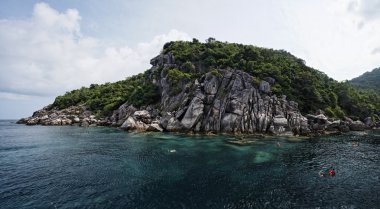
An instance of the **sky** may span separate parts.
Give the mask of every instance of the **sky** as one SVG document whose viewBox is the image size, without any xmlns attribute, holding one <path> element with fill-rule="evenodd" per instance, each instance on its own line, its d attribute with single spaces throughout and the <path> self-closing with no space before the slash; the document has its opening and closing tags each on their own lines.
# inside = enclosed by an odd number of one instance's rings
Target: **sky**
<svg viewBox="0 0 380 209">
<path fill-rule="evenodd" d="M 55 97 L 68 91 L 95 83 L 114 82 L 150 69 L 149 60 L 160 53 L 163 44 L 169 41 L 198 39 L 202 41 L 210 37 L 223 41 L 247 44 L 276 49 L 283 49 L 306 61 L 307 65 L 317 69 L 339 81 L 351 79 L 380 66 L 380 0 L 321 0 L 317 1 L 295 0 L 162 0 L 110 0 L 106 1 L 96 0 L 67 0 L 63 1 L 55 0 L 38 1 L 34 0 L 0 0 L 0 119 L 16 119 L 29 116 L 35 111 L 53 102 Z"/>
</svg>

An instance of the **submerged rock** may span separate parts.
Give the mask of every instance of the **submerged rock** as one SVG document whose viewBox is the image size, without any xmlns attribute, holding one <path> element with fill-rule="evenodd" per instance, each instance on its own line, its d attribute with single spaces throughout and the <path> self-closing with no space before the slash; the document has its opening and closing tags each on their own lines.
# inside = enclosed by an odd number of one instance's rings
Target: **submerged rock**
<svg viewBox="0 0 380 209">
<path fill-rule="evenodd" d="M 254 159 L 254 163 L 259 163 L 257 164 L 268 162 L 272 160 L 273 159 L 273 155 L 271 153 L 262 151 L 258 151 L 256 154 L 255 158 Z"/>
</svg>

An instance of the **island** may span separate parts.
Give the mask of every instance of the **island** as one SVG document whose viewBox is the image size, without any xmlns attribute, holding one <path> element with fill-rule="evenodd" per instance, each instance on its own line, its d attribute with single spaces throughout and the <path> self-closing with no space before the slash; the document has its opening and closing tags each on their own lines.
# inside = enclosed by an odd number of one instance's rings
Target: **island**
<svg viewBox="0 0 380 209">
<path fill-rule="evenodd" d="M 29 125 L 66 125 L 91 126 L 108 126 L 117 127 L 129 131 L 157 131 L 216 134 L 221 133 L 248 134 L 295 135 L 307 136 L 354 131 L 361 131 L 380 127 L 380 97 L 374 92 L 356 88 L 348 82 L 338 82 L 319 71 L 307 66 L 304 61 L 283 50 L 277 50 L 233 43 L 221 42 L 209 37 L 204 43 L 198 40 L 169 42 L 165 44 L 160 54 L 150 60 L 151 68 L 142 73 L 114 83 L 96 84 L 69 92 L 56 98 L 53 104 L 35 112 L 31 117 L 20 119 L 18 123 Z"/>
</svg>

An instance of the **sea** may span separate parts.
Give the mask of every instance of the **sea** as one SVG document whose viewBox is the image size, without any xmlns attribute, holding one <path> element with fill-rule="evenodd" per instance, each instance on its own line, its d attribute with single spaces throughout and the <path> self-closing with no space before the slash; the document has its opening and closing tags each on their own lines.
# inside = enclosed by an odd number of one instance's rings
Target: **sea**
<svg viewBox="0 0 380 209">
<path fill-rule="evenodd" d="M 71 126 L 59 127 L 18 125 L 12 120 L 0 120 L 0 209 L 45 208 L 90 208 L 195 209 L 208 208 L 223 209 L 246 208 L 380 208 L 380 131 L 354 132 L 340 135 L 310 138 L 294 137 L 283 137 L 243 136 L 252 143 L 242 145 L 229 143 L 239 138 L 231 135 L 192 135 L 169 133 L 128 133 L 115 128 L 99 127 L 88 128 Z M 329 169 L 335 169 L 335 176 L 319 176 L 320 170 L 328 173 Z"/>
</svg>

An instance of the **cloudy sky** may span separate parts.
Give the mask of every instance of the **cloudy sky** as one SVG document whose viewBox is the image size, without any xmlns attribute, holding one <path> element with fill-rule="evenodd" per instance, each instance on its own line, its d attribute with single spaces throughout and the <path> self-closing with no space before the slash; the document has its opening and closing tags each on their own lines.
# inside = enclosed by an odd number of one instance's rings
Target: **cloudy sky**
<svg viewBox="0 0 380 209">
<path fill-rule="evenodd" d="M 158 1 L 150 0 L 88 0 L 84 1 L 72 0 L 58 1 L 48 0 L 44 1 L 28 0 L 0 0 L 0 119 L 11 119 L 29 116 L 34 111 L 54 101 L 55 97 L 67 91 L 94 83 L 113 82 L 144 71 L 150 67 L 149 60 L 160 52 L 161 47 L 165 42 L 173 40 L 189 40 L 194 37 L 202 41 L 212 36 L 221 41 L 235 42 L 278 49 L 284 49 L 305 60 L 307 64 L 324 72 L 331 77 L 340 81 L 352 78 L 380 66 L 380 0 L 321 0 L 317 1 L 295 0 L 162 0 Z"/>
</svg>

